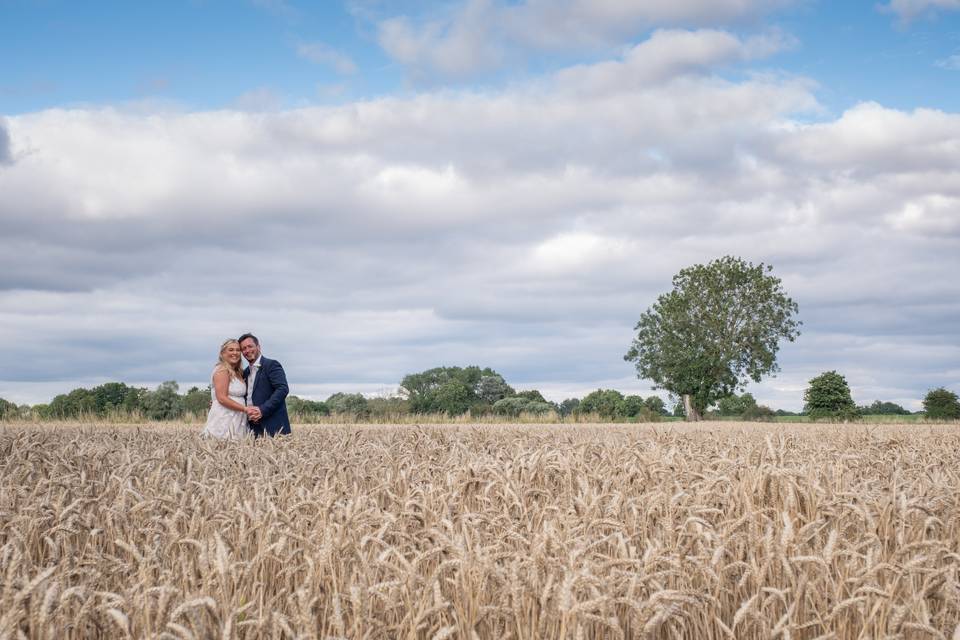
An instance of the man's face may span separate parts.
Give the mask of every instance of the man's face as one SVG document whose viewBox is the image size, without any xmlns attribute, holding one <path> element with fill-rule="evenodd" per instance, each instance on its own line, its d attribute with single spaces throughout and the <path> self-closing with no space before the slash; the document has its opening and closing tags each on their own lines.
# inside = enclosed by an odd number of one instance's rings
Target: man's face
<svg viewBox="0 0 960 640">
<path fill-rule="evenodd" d="M 245 338 L 240 344 L 241 350 L 246 360 L 251 363 L 255 362 L 260 355 L 260 348 L 252 338 Z"/>
</svg>

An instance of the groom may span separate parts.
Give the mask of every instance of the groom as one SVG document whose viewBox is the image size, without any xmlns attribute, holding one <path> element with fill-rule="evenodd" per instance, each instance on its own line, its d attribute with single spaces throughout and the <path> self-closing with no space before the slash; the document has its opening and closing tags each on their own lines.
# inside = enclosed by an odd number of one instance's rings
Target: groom
<svg viewBox="0 0 960 640">
<path fill-rule="evenodd" d="M 259 339 L 255 336 L 247 332 L 238 339 L 242 353 L 249 365 L 243 373 L 247 384 L 246 407 L 250 427 L 256 437 L 262 437 L 265 432 L 271 436 L 291 433 L 290 423 L 285 402 L 289 389 L 283 368 L 279 362 L 261 356 Z"/>
</svg>

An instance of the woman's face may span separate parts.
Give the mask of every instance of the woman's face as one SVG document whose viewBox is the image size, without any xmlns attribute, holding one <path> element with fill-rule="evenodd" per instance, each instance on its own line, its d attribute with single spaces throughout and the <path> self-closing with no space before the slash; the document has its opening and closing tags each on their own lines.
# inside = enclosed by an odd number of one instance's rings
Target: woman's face
<svg viewBox="0 0 960 640">
<path fill-rule="evenodd" d="M 222 353 L 226 362 L 232 365 L 239 363 L 241 356 L 241 351 L 239 345 L 236 343 L 232 343 L 225 346 Z"/>
</svg>

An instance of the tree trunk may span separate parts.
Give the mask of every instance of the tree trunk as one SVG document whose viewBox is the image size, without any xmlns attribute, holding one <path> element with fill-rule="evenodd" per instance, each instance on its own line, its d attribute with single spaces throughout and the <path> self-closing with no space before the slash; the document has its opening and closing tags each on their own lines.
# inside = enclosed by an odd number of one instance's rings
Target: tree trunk
<svg viewBox="0 0 960 640">
<path fill-rule="evenodd" d="M 692 421 L 694 422 L 702 420 L 702 416 L 693 404 L 691 396 L 687 393 L 682 395 L 685 411 L 686 421 Z"/>
</svg>

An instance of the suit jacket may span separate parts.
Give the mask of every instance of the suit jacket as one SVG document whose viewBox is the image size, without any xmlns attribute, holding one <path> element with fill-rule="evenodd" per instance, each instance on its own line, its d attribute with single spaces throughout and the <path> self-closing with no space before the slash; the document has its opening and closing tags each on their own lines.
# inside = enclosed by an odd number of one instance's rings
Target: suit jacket
<svg viewBox="0 0 960 640">
<path fill-rule="evenodd" d="M 261 365 L 258 373 L 255 378 L 252 393 L 252 404 L 261 409 L 262 417 L 259 423 L 250 422 L 250 426 L 256 436 L 262 436 L 265 432 L 271 436 L 291 433 L 290 422 L 286 408 L 285 399 L 288 394 L 289 390 L 284 370 L 278 361 L 261 356 Z M 244 369 L 244 379 L 249 381 L 250 367 Z"/>
</svg>

